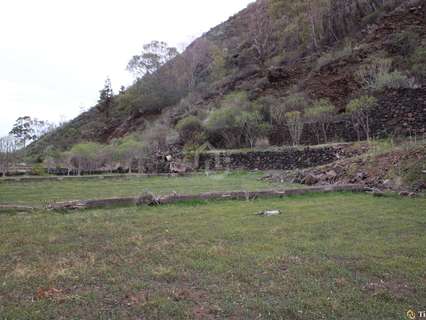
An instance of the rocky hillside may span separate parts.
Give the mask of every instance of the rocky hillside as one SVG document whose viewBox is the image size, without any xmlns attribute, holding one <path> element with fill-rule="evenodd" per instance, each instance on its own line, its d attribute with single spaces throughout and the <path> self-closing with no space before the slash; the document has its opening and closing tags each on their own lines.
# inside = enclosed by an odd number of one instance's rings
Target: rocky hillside
<svg viewBox="0 0 426 320">
<path fill-rule="evenodd" d="M 270 142 L 278 144 L 287 143 L 281 139 L 276 139 L 284 129 L 271 117 L 270 108 L 288 97 L 297 96 L 309 101 L 327 99 L 334 106 L 336 115 L 344 112 L 348 101 L 366 92 L 380 99 L 392 92 L 397 95 L 400 90 L 410 90 L 404 96 L 425 97 L 426 59 L 426 4 L 419 0 L 298 0 L 258 0 L 222 24 L 212 29 L 194 42 L 181 54 L 161 67 L 155 74 L 144 76 L 126 90 L 115 96 L 111 112 L 106 117 L 96 106 L 30 146 L 28 150 L 31 156 L 42 158 L 46 149 L 67 150 L 77 143 L 87 141 L 107 143 L 135 132 L 141 133 L 141 137 L 160 131 L 172 137 L 179 120 L 192 116 L 205 124 L 213 112 L 228 106 L 259 111 L 264 121 L 273 126 L 268 133 Z M 386 69 L 384 84 L 375 84 L 375 88 L 366 88 L 365 83 L 372 79 L 360 71 L 370 69 Z M 226 128 L 219 133 L 211 131 L 203 132 L 203 137 L 219 147 L 227 143 L 221 133 L 233 128 Z M 414 127 L 417 135 L 423 133 L 425 119 L 421 118 Z M 182 139 L 168 137 L 167 141 L 182 145 L 186 142 Z M 426 101 L 422 99 L 418 104 L 419 114 L 425 107 Z"/>
</svg>

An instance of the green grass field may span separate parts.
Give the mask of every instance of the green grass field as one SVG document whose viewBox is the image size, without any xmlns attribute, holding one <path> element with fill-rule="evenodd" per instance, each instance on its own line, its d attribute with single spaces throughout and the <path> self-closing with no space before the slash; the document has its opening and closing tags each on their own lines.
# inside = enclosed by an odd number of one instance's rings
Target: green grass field
<svg viewBox="0 0 426 320">
<path fill-rule="evenodd" d="M 95 199 L 125 196 L 137 196 L 142 194 L 146 191 L 161 195 L 171 193 L 175 191 L 179 193 L 194 194 L 205 192 L 218 191 L 235 191 L 244 190 L 251 191 L 263 189 L 280 188 L 287 188 L 291 185 L 281 184 L 275 184 L 257 180 L 262 176 L 262 172 L 235 172 L 233 173 L 213 174 L 208 176 L 204 175 L 199 175 L 180 177 L 133 177 L 118 179 L 92 179 L 88 180 L 80 179 L 70 179 L 62 181 L 7 182 L 0 182 L 0 204 L 43 204 L 47 202 L 73 200 Z"/>
<path fill-rule="evenodd" d="M 251 201 L 228 201 L 183 203 L 169 206 L 121 208 L 75 212 L 71 214 L 40 212 L 32 214 L 0 214 L 0 319 L 405 319 L 407 309 L 425 310 L 426 306 L 426 198 L 410 199 L 393 197 L 379 198 L 364 194 L 336 193 Z M 255 211 L 280 208 L 282 215 L 268 218 L 254 216 Z"/>
</svg>

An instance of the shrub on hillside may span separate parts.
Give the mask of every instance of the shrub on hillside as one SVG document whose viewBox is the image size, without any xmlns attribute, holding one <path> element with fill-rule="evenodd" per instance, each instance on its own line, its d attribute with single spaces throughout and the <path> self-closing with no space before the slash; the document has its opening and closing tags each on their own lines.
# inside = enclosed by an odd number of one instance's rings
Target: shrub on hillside
<svg viewBox="0 0 426 320">
<path fill-rule="evenodd" d="M 399 71 L 391 71 L 392 63 L 392 59 L 377 58 L 373 60 L 372 59 L 371 63 L 361 66 L 356 73 L 357 78 L 365 89 L 376 91 L 380 91 L 384 89 L 390 88 L 394 89 L 401 88 L 406 88 L 413 87 L 414 85 L 413 81 Z"/>
<path fill-rule="evenodd" d="M 321 69 L 322 67 L 340 59 L 351 55 L 353 51 L 352 44 L 348 42 L 340 49 L 332 52 L 328 52 L 324 53 L 318 58 L 317 63 L 317 70 Z"/>
<path fill-rule="evenodd" d="M 208 117 L 206 125 L 211 134 L 216 134 L 223 138 L 225 143 L 228 148 L 237 147 L 240 145 L 241 139 L 241 135 L 236 133 L 237 126 L 236 117 L 240 114 L 241 110 L 236 108 L 229 107 L 225 107 L 214 111 Z"/>
<path fill-rule="evenodd" d="M 194 116 L 189 116 L 182 119 L 177 123 L 176 128 L 179 134 L 180 139 L 186 144 L 199 145 L 205 142 L 207 137 L 206 136 L 205 129 L 202 123 L 199 119 Z"/>
<path fill-rule="evenodd" d="M 419 79 L 424 80 L 426 80 L 426 45 L 425 45 L 418 47 L 414 52 L 410 58 L 410 61 L 412 65 L 412 71 L 415 76 Z"/>
</svg>

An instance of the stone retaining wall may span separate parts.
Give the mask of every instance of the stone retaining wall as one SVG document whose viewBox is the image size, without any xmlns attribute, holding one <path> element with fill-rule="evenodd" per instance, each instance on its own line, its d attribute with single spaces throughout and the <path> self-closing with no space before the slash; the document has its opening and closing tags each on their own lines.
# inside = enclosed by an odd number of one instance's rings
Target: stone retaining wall
<svg viewBox="0 0 426 320">
<path fill-rule="evenodd" d="M 370 113 L 371 123 L 371 135 L 378 138 L 382 138 L 392 136 L 407 136 L 426 137 L 426 88 L 419 88 L 417 89 L 406 89 L 388 90 L 378 98 L 378 104 L 376 108 L 372 109 Z M 328 129 L 328 135 L 329 141 L 356 141 L 358 138 L 356 132 L 353 127 L 349 115 L 342 114 L 337 116 Z M 283 127 L 274 129 L 270 137 L 271 145 L 276 145 L 291 144 L 291 138 L 287 128 Z M 302 133 L 301 142 L 304 145 L 314 145 L 318 144 L 312 125 L 306 124 Z M 319 143 L 325 143 L 322 139 Z M 364 140 L 365 136 L 360 138 Z"/>
<path fill-rule="evenodd" d="M 260 170 L 289 170 L 306 168 L 331 163 L 347 155 L 346 145 L 336 145 L 334 146 L 321 147 L 291 148 L 291 147 L 275 151 L 253 151 L 236 153 L 220 152 L 200 153 L 198 163 L 198 170 L 208 169 L 209 170 L 222 170 L 226 169 L 233 170 L 237 169 Z"/>
</svg>

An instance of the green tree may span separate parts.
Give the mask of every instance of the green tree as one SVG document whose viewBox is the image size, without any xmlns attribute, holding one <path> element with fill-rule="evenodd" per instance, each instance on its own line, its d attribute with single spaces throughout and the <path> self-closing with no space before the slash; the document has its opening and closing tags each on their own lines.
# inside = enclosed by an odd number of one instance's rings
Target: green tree
<svg viewBox="0 0 426 320">
<path fill-rule="evenodd" d="M 128 169 L 128 173 L 131 174 L 132 172 L 132 167 L 134 162 L 137 162 L 139 174 L 141 171 L 144 157 L 145 153 L 145 146 L 143 142 L 138 140 L 135 136 L 130 136 L 121 140 L 116 147 L 117 157 L 123 162 L 125 167 Z"/>
<path fill-rule="evenodd" d="M 16 140 L 13 136 L 6 136 L 0 138 L 0 176 L 5 176 L 9 170 L 16 162 L 17 141 Z"/>
<path fill-rule="evenodd" d="M 144 45 L 142 51 L 140 55 L 136 55 L 132 57 L 127 66 L 127 70 L 135 75 L 136 78 L 140 78 L 147 74 L 152 74 L 157 71 L 160 67 L 178 55 L 177 49 L 173 47 L 169 47 L 166 42 L 157 41 L 153 41 L 149 43 Z"/>
<path fill-rule="evenodd" d="M 298 111 L 290 111 L 292 112 L 287 112 L 285 115 L 287 120 L 287 124 L 292 140 L 294 146 L 299 145 L 300 143 L 301 137 L 303 130 L 304 124 L 304 120 L 302 114 L 302 112 Z"/>
<path fill-rule="evenodd" d="M 100 112 L 105 114 L 106 118 L 108 119 L 110 115 L 110 112 L 112 108 L 114 95 L 111 83 L 111 81 L 108 77 L 105 81 L 104 87 L 100 92 L 100 96 L 99 98 L 97 107 Z"/>
<path fill-rule="evenodd" d="M 328 142 L 327 131 L 330 125 L 332 120 L 335 113 L 335 108 L 333 104 L 329 100 L 325 99 L 320 99 L 315 101 L 311 107 L 305 110 L 305 118 L 309 120 L 315 132 L 317 139 L 318 145 L 320 142 L 320 136 L 322 133 L 323 140 L 326 144 Z"/>
<path fill-rule="evenodd" d="M 346 107 L 346 112 L 351 115 L 352 123 L 357 133 L 358 140 L 362 139 L 361 138 L 361 132 L 364 132 L 368 142 L 370 139 L 370 110 L 377 106 L 377 98 L 370 96 L 362 96 L 358 98 L 351 100 Z"/>
<path fill-rule="evenodd" d="M 250 112 L 244 111 L 236 117 L 236 125 L 241 129 L 242 133 L 245 138 L 249 143 L 251 148 L 255 146 L 257 139 L 261 137 L 265 137 L 268 133 L 270 129 L 269 124 L 264 121 L 259 111 Z"/>
<path fill-rule="evenodd" d="M 291 125 L 296 125 L 292 120 L 297 120 L 297 115 L 301 116 L 303 111 L 308 107 L 308 100 L 306 96 L 302 93 L 295 93 L 286 97 L 279 102 L 271 106 L 271 117 L 274 123 L 280 127 L 281 127 L 283 135 L 287 132 L 283 130 L 285 126 L 289 127 L 289 120 L 288 115 L 290 114 L 291 119 L 290 121 Z M 298 130 L 294 130 L 288 128 L 292 136 L 293 144 L 294 142 L 294 138 L 301 138 L 298 134 Z M 302 131 L 303 129 L 303 124 L 300 124 L 298 120 L 297 124 L 302 125 Z M 285 136 L 283 136 L 283 140 L 287 140 Z M 296 139 L 298 144 L 300 139 Z M 294 129 L 297 127 L 292 127 Z M 300 116 L 300 120 L 302 119 Z"/>
<path fill-rule="evenodd" d="M 33 123 L 31 117 L 27 116 L 23 116 L 18 118 L 9 134 L 14 136 L 18 141 L 19 144 L 23 145 L 24 149 L 26 146 L 27 142 L 36 139 L 36 137 L 33 126 L 32 125 Z"/>
<path fill-rule="evenodd" d="M 69 154 L 70 158 L 70 162 L 77 171 L 78 175 L 82 175 L 81 174 L 83 170 L 91 172 L 98 168 L 100 163 L 99 156 L 103 147 L 103 146 L 97 143 L 91 142 L 86 143 L 82 143 L 74 145 L 68 154 Z"/>
</svg>

